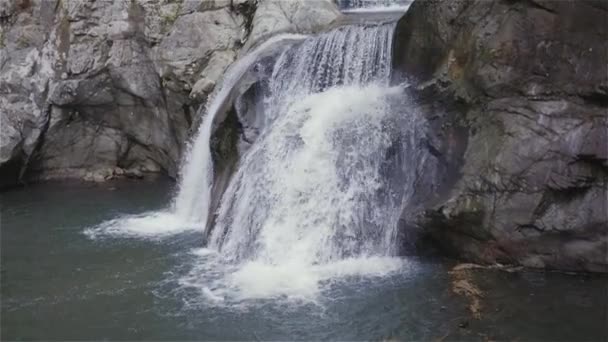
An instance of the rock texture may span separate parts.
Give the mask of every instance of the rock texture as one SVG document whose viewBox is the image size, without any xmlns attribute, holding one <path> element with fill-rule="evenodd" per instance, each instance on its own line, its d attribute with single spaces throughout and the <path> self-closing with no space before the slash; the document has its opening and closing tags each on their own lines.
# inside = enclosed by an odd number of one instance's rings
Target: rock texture
<svg viewBox="0 0 608 342">
<path fill-rule="evenodd" d="M 329 0 L 316 0 L 282 1 L 262 1 L 259 6 L 253 18 L 253 26 L 250 39 L 246 47 L 246 50 L 250 47 L 269 37 L 278 33 L 313 33 L 321 30 L 326 27 L 339 17 L 340 13 L 333 1 Z"/>
<path fill-rule="evenodd" d="M 467 259 L 490 263 L 515 263 L 532 267 L 608 272 L 608 69 L 608 5 L 601 1 L 504 0 L 500 1 L 471 0 L 441 1 L 416 1 L 399 23 L 395 37 L 394 62 L 396 82 L 407 79 L 415 84 L 420 106 L 428 112 L 437 137 L 430 140 L 429 149 L 445 166 L 459 171 L 456 178 L 442 180 L 440 191 L 427 200 L 431 209 L 416 218 L 415 223 L 445 248 Z"/>
<path fill-rule="evenodd" d="M 307 33 L 333 20 L 338 12 L 330 0 L 299 0 L 286 2 L 279 0 L 158 0 L 109 1 L 79 0 L 0 0 L 0 187 L 9 186 L 25 181 L 54 178 L 82 178 L 100 181 L 119 175 L 141 176 L 144 172 L 160 172 L 176 176 L 185 143 L 193 129 L 200 121 L 197 115 L 227 67 L 236 59 L 243 46 L 253 40 L 258 42 L 279 31 L 272 21 L 284 23 L 288 17 L 289 31 Z M 271 10 L 281 7 L 281 13 Z"/>
</svg>

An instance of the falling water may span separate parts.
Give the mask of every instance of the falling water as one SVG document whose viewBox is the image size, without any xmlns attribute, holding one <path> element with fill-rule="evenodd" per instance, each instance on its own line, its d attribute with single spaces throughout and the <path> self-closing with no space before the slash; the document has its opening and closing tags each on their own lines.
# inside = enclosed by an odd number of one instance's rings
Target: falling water
<svg viewBox="0 0 608 342">
<path fill-rule="evenodd" d="M 210 246 L 222 250 L 226 257 L 239 260 L 261 257 L 273 264 L 291 254 L 307 263 L 322 262 L 369 253 L 382 249 L 381 255 L 390 254 L 394 234 L 395 220 L 401 202 L 389 197 L 380 172 L 385 150 L 391 145 L 388 105 L 391 45 L 394 23 L 368 26 L 348 26 L 308 39 L 301 44 L 282 53 L 276 61 L 269 84 L 266 112 L 269 121 L 266 130 L 244 158 L 223 197 L 216 226 L 209 240 Z"/>
<path fill-rule="evenodd" d="M 302 39 L 306 36 L 286 34 L 274 37 L 265 42 L 232 65 L 225 74 L 221 85 L 212 96 L 205 111 L 205 116 L 190 150 L 187 154 L 188 158 L 185 162 L 181 174 L 181 181 L 179 191 L 174 202 L 174 213 L 185 222 L 203 225 L 207 220 L 210 201 L 210 192 L 213 174 L 213 168 L 210 147 L 210 141 L 215 117 L 224 108 L 235 85 L 246 71 L 255 63 L 261 54 L 280 41 Z"/>
<path fill-rule="evenodd" d="M 207 230 L 208 247 L 219 252 L 223 259 L 243 266 L 230 278 L 242 288 L 255 289 L 252 295 L 319 281 L 323 276 L 310 277 L 310 270 L 326 265 L 334 272 L 344 272 L 345 263 L 352 259 L 352 272 L 375 272 L 394 268 L 394 259 L 381 259 L 396 254 L 397 224 L 404 205 L 411 194 L 412 177 L 408 177 L 407 169 L 415 170 L 413 148 L 417 125 L 413 117 L 403 112 L 396 116 L 390 105 L 404 92 L 398 87 L 389 87 L 392 37 L 395 23 L 345 26 L 307 40 L 286 50 L 276 59 L 263 101 L 266 121 L 263 131 L 242 159 L 223 196 L 214 225 Z M 394 183 L 395 178 L 400 179 L 396 187 Z"/>
<path fill-rule="evenodd" d="M 119 217 L 102 223 L 85 231 L 88 236 L 92 238 L 105 235 L 134 236 L 155 239 L 186 231 L 204 229 L 209 211 L 210 199 L 210 190 L 212 185 L 213 169 L 210 147 L 210 142 L 215 118 L 229 104 L 233 89 L 242 77 L 263 54 L 271 52 L 273 47 L 281 42 L 302 40 L 307 36 L 290 34 L 284 34 L 273 37 L 234 63 L 226 72 L 221 83 L 210 97 L 202 123 L 189 150 L 181 172 L 181 179 L 178 193 L 171 206 L 168 210 Z"/>
<path fill-rule="evenodd" d="M 197 226 L 204 231 L 207 248 L 197 253 L 204 261 L 180 281 L 183 286 L 199 288 L 212 301 L 222 301 L 236 291 L 239 298 L 313 294 L 328 280 L 355 274 L 385 274 L 403 267 L 403 261 L 394 257 L 398 252 L 397 235 L 398 221 L 412 195 L 420 156 L 415 146 L 423 131 L 421 121 L 415 114 L 403 109 L 404 94 L 401 86 L 390 86 L 392 40 L 396 22 L 349 25 L 268 51 L 279 41 L 303 37 L 278 37 L 265 43 L 234 64 L 227 72 L 222 84 L 212 98 L 182 171 L 180 189 L 170 211 L 112 220 L 88 232 L 92 237 L 99 233 L 138 235 L 175 234 L 185 227 Z M 215 118 L 235 102 L 238 117 L 242 119 L 248 112 L 240 112 L 235 89 L 241 87 L 240 81 L 249 70 L 262 70 L 263 79 L 256 82 L 255 108 L 263 110 L 263 121 L 255 138 L 240 159 L 216 210 L 210 214 L 210 198 L 214 174 L 210 150 Z"/>
</svg>

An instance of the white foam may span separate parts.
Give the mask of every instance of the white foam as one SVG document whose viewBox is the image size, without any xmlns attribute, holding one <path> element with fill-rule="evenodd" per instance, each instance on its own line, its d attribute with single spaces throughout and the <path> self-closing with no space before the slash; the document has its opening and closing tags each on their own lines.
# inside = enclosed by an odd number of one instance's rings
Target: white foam
<svg viewBox="0 0 608 342">
<path fill-rule="evenodd" d="M 286 297 L 292 299 L 313 301 L 320 294 L 329 283 L 341 281 L 348 277 L 383 277 L 402 269 L 406 264 L 403 259 L 387 257 L 360 257 L 358 258 L 350 258 L 325 264 L 309 265 L 291 261 L 275 265 L 271 265 L 256 261 L 246 263 L 229 278 L 238 291 L 238 296 L 243 299 Z"/>
<path fill-rule="evenodd" d="M 286 296 L 292 299 L 312 299 L 317 295 L 320 278 L 318 273 L 312 272 L 308 265 L 302 264 L 296 261 L 290 261 L 276 265 L 272 265 L 257 261 L 252 261 L 244 264 L 235 272 L 228 277 L 229 284 L 237 290 L 236 294 L 241 299 L 264 298 L 269 298 L 282 296 Z"/>
<path fill-rule="evenodd" d="M 96 238 L 106 236 L 143 238 L 150 239 L 158 239 L 189 231 L 203 230 L 199 225 L 192 222 L 188 222 L 171 212 L 166 211 L 162 212 L 152 212 L 135 215 L 124 216 L 112 220 L 106 221 L 94 227 L 85 230 L 85 234 L 91 238 Z"/>
<path fill-rule="evenodd" d="M 334 283 L 351 281 L 354 276 L 358 279 L 367 278 L 386 277 L 399 272 L 411 272 L 415 269 L 412 264 L 405 259 L 394 257 L 355 257 L 328 263 L 311 265 L 296 260 L 292 260 L 276 264 L 269 264 L 262 261 L 250 261 L 237 266 L 230 266 L 218 261 L 216 254 L 204 252 L 195 262 L 195 266 L 189 274 L 181 278 L 178 282 L 184 287 L 198 289 L 206 301 L 206 305 L 229 305 L 254 303 L 250 300 L 266 299 L 283 300 L 292 303 L 318 303 L 324 292 L 329 291 Z"/>
<path fill-rule="evenodd" d="M 386 100 L 399 89 L 372 85 L 338 87 L 304 97 L 286 110 L 251 149 L 244 159 L 225 193 L 220 208 L 216 225 L 209 239 L 209 246 L 222 251 L 223 255 L 234 260 L 253 260 L 275 265 L 287 261 L 308 265 L 338 260 L 345 256 L 394 254 L 394 236 L 402 201 L 397 192 L 388 196 L 385 180 L 380 173 L 384 153 L 391 143 L 390 119 Z"/>
</svg>

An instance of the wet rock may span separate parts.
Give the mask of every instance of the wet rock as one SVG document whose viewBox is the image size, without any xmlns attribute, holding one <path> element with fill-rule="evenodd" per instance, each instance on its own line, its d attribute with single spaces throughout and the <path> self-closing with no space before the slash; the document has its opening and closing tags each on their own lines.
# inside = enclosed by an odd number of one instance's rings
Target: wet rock
<svg viewBox="0 0 608 342">
<path fill-rule="evenodd" d="M 200 79 L 193 85 L 189 96 L 192 99 L 201 101 L 205 99 L 215 87 L 216 83 L 220 80 L 224 72 L 233 61 L 236 60 L 236 53 L 231 50 L 226 50 L 224 51 L 218 51 L 213 53 L 206 67 L 200 73 Z"/>
<path fill-rule="evenodd" d="M 330 0 L 295 0 L 291 1 L 273 0 L 260 0 L 257 10 L 253 19 L 253 28 L 247 43 L 244 48 L 245 52 L 249 49 L 269 37 L 278 33 L 312 33 L 321 30 L 329 25 L 341 15 L 335 3 Z"/>
<path fill-rule="evenodd" d="M 395 82 L 407 80 L 414 83 L 420 104 L 434 121 L 435 134 L 439 139 L 436 158 L 454 155 L 449 148 L 454 124 L 464 127 L 463 147 L 450 164 L 456 168 L 456 180 L 444 183 L 446 190 L 435 196 L 415 222 L 446 249 L 466 259 L 489 263 L 503 262 L 546 268 L 608 272 L 608 170 L 607 166 L 608 136 L 608 32 L 605 28 L 608 9 L 597 1 L 506 1 L 460 0 L 456 1 L 416 1 L 399 23 L 395 37 L 394 54 Z"/>
<path fill-rule="evenodd" d="M 175 177 L 189 135 L 200 122 L 198 109 L 203 107 L 227 67 L 234 61 L 245 42 L 253 42 L 278 32 L 279 27 L 295 32 L 311 32 L 330 22 L 338 14 L 335 6 L 330 0 L 306 1 L 259 1 L 249 0 L 108 1 L 2 0 L 0 4 L 0 178 L 0 187 L 13 185 L 22 181 L 69 177 L 83 177 L 89 172 L 105 168 L 139 169 L 149 172 L 163 172 Z"/>
<path fill-rule="evenodd" d="M 181 81 L 189 84 L 191 89 L 205 67 L 212 64 L 207 63 L 215 51 L 230 51 L 235 49 L 241 40 L 243 19 L 226 8 L 218 10 L 192 13 L 181 16 L 176 20 L 167 36 L 163 39 L 159 46 L 157 63 L 159 64 L 161 76 L 166 77 L 170 74 Z M 216 56 L 215 60 L 223 60 Z"/>
</svg>

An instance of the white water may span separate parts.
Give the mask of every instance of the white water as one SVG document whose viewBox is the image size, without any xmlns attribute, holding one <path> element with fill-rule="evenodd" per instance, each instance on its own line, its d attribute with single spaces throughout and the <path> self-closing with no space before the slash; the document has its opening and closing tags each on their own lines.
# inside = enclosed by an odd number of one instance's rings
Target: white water
<svg viewBox="0 0 608 342">
<path fill-rule="evenodd" d="M 383 276 L 407 266 L 402 259 L 395 258 L 397 225 L 407 193 L 408 179 L 403 180 L 403 191 L 391 189 L 382 174 L 385 153 L 395 136 L 389 102 L 390 98 L 402 93 L 398 87 L 351 85 L 331 88 L 323 92 L 308 95 L 289 106 L 285 113 L 277 118 L 246 155 L 224 195 L 216 224 L 209 238 L 209 249 L 218 251 L 223 262 L 237 266 L 220 278 L 225 287 L 200 282 L 203 273 L 195 272 L 187 277 L 189 285 L 200 287 L 209 298 L 258 298 L 284 296 L 294 299 L 311 299 L 334 280 L 353 276 Z"/>
<path fill-rule="evenodd" d="M 279 42 L 286 40 L 295 40 L 302 39 L 306 36 L 288 34 L 274 37 L 265 42 L 232 65 L 224 75 L 222 83 L 211 97 L 205 112 L 205 116 L 194 141 L 188 152 L 181 174 L 180 189 L 175 199 L 173 211 L 185 222 L 204 226 L 207 221 L 210 202 L 210 193 L 213 175 L 213 169 L 210 146 L 214 118 L 222 109 L 233 88 L 243 75 L 257 60 L 260 54 Z"/>
<path fill-rule="evenodd" d="M 209 239 L 209 247 L 221 250 L 224 257 L 235 260 L 261 260 L 270 264 L 293 262 L 309 265 L 339 260 L 345 257 L 369 255 L 393 255 L 393 244 L 397 220 L 401 209 L 401 198 L 388 197 L 385 181 L 380 173 L 386 150 L 390 147 L 394 133 L 389 128 L 391 124 L 388 98 L 400 89 L 377 85 L 364 86 L 354 85 L 331 88 L 324 92 L 311 94 L 291 104 L 256 143 L 245 157 L 223 197 L 216 225 Z"/>
<path fill-rule="evenodd" d="M 158 212 L 150 212 L 137 215 L 133 215 L 123 216 L 112 220 L 106 221 L 94 227 L 85 230 L 85 234 L 89 237 L 94 239 L 100 237 L 110 236 L 142 238 L 154 240 L 158 240 L 170 236 L 188 231 L 196 230 L 200 230 L 200 225 L 189 225 L 171 211 L 160 211 Z"/>
<path fill-rule="evenodd" d="M 283 34 L 271 38 L 231 65 L 226 72 L 221 83 L 212 94 L 205 110 L 205 115 L 193 142 L 186 154 L 187 158 L 181 171 L 181 178 L 179 190 L 170 208 L 163 211 L 123 216 L 106 222 L 86 230 L 85 234 L 91 238 L 107 236 L 140 237 L 148 239 L 158 239 L 189 231 L 203 231 L 205 227 L 209 210 L 210 197 L 210 190 L 212 185 L 213 169 L 210 147 L 210 141 L 214 119 L 228 100 L 235 85 L 246 71 L 256 62 L 259 56 L 277 44 L 284 41 L 295 41 L 305 39 L 305 35 Z"/>
<path fill-rule="evenodd" d="M 230 298 L 254 298 L 284 296 L 297 299 L 312 298 L 324 287 L 337 279 L 354 276 L 382 276 L 405 267 L 403 259 L 391 258 L 397 254 L 397 222 L 411 193 L 414 177 L 403 177 L 397 189 L 391 187 L 391 167 L 397 167 L 399 174 L 407 174 L 407 168 L 416 169 L 415 165 L 387 165 L 387 154 L 404 135 L 414 139 L 416 125 L 410 125 L 411 133 L 404 132 L 398 122 L 403 119 L 415 121 L 413 113 L 394 113 L 390 104 L 403 94 L 401 87 L 389 87 L 393 24 L 343 27 L 307 40 L 301 44 L 285 51 L 276 60 L 265 103 L 266 126 L 242 160 L 222 198 L 215 223 L 208 235 L 208 246 L 224 264 L 219 286 L 200 279 L 210 272 L 207 264 L 213 264 L 206 255 L 204 270 L 194 270 L 184 281 L 187 285 L 198 287 L 211 300 Z M 413 147 L 412 141 L 401 141 L 400 148 Z"/>
<path fill-rule="evenodd" d="M 277 57 L 263 100 L 265 123 L 258 137 L 241 160 L 221 200 L 214 224 L 206 229 L 208 249 L 196 251 L 201 260 L 191 272 L 180 280 L 182 286 L 198 288 L 209 301 L 218 302 L 233 299 L 284 297 L 309 300 L 334 281 L 354 276 L 383 276 L 407 266 L 403 259 L 393 258 L 397 253 L 397 224 L 401 213 L 411 194 L 415 155 L 390 162 L 390 150 L 410 152 L 416 135 L 416 119 L 413 113 L 395 113 L 391 106 L 403 93 L 399 87 L 389 87 L 393 32 L 395 23 L 342 27 L 312 38 L 287 49 Z M 161 237 L 191 229 L 204 229 L 208 220 L 213 173 L 210 145 L 214 119 L 230 99 L 232 89 L 266 49 L 286 37 L 278 37 L 264 44 L 232 66 L 211 101 L 183 168 L 179 192 L 169 212 L 116 219 L 89 231 L 91 237 L 104 233 L 122 236 Z M 395 187 L 395 173 L 402 176 Z M 402 126 L 403 120 L 410 121 L 410 125 Z"/>
<path fill-rule="evenodd" d="M 184 289 L 198 289 L 202 295 L 201 300 L 188 304 L 211 306 L 215 305 L 238 306 L 256 303 L 247 300 L 256 299 L 280 299 L 292 302 L 316 302 L 320 294 L 329 290 L 334 285 L 351 280 L 356 277 L 384 277 L 399 271 L 404 272 L 412 272 L 417 268 L 416 264 L 402 259 L 391 257 L 369 257 L 347 258 L 330 263 L 311 265 L 288 261 L 273 265 L 258 261 L 252 261 L 237 265 L 226 262 L 222 255 L 215 250 L 203 248 L 192 251 L 192 255 L 198 260 L 192 270 L 186 275 L 177 280 Z"/>
</svg>

